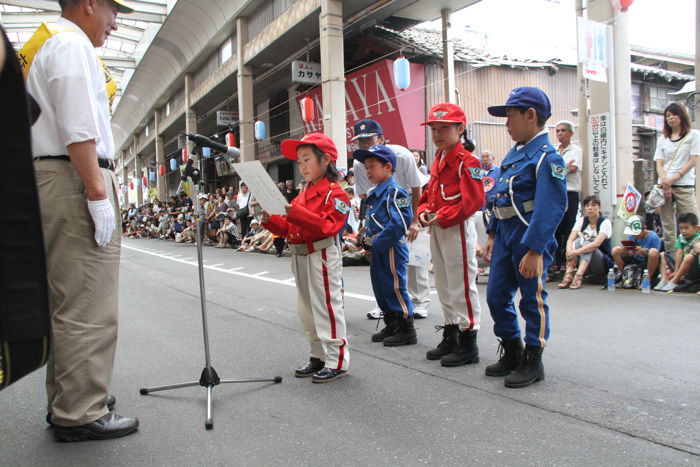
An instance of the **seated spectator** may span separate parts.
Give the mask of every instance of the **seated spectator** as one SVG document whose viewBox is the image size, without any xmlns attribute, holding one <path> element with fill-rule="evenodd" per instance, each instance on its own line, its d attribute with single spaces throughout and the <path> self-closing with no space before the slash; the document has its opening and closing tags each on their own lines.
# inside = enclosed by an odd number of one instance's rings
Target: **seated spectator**
<svg viewBox="0 0 700 467">
<path fill-rule="evenodd" d="M 662 266 L 663 276 L 662 281 L 653 289 L 663 291 L 672 291 L 677 288 L 680 282 L 684 279 L 690 281 L 695 281 L 700 280 L 700 226 L 698 226 L 698 217 L 693 213 L 687 213 L 681 215 L 678 219 L 678 228 L 680 233 L 675 244 L 675 257 L 668 252 L 662 257 Z"/>
<path fill-rule="evenodd" d="M 264 229 L 251 240 L 251 244 L 254 250 L 257 250 L 264 253 L 269 253 L 273 246 L 273 236 L 271 232 L 265 229 Z"/>
<path fill-rule="evenodd" d="M 251 243 L 253 238 L 261 232 L 262 230 L 259 223 L 256 219 L 253 219 L 250 224 L 250 230 L 246 233 L 241 241 L 241 245 L 238 249 L 238 251 L 245 250 L 251 247 Z"/>
<path fill-rule="evenodd" d="M 224 248 L 228 245 L 234 246 L 239 244 L 241 240 L 240 235 L 240 231 L 237 226 L 232 220 L 231 216 L 225 216 L 224 219 L 223 224 L 217 232 L 218 244 L 214 247 L 219 248 Z"/>
<path fill-rule="evenodd" d="M 650 278 L 653 278 L 658 271 L 658 267 L 660 259 L 660 252 L 662 248 L 661 240 L 655 232 L 648 230 L 643 227 L 643 221 L 641 217 L 636 215 L 631 217 L 626 223 L 624 234 L 628 236 L 625 244 L 612 248 L 612 256 L 617 266 L 619 271 L 623 271 L 628 264 L 637 264 L 641 270 L 647 269 Z"/>
<path fill-rule="evenodd" d="M 184 214 L 179 214 L 175 220 L 171 223 L 170 227 L 166 233 L 165 237 L 168 239 L 175 240 L 178 233 L 182 233 L 184 229 Z"/>
<path fill-rule="evenodd" d="M 194 243 L 196 240 L 196 226 L 195 222 L 191 219 L 186 219 L 185 222 L 184 227 L 181 233 L 177 234 L 175 239 L 176 243 Z"/>
<path fill-rule="evenodd" d="M 145 224 L 144 229 L 146 236 L 145 238 L 158 238 L 158 230 L 151 220 L 147 220 Z"/>
<path fill-rule="evenodd" d="M 586 216 L 578 219 L 575 224 L 567 241 L 566 252 L 566 272 L 562 282 L 557 286 L 560 288 L 579 289 L 582 283 L 585 274 L 589 267 L 592 273 L 598 275 L 605 275 L 606 271 L 613 265 L 611 246 L 612 228 L 612 222 L 600 214 L 600 199 L 596 196 L 587 196 L 583 202 Z"/>
</svg>

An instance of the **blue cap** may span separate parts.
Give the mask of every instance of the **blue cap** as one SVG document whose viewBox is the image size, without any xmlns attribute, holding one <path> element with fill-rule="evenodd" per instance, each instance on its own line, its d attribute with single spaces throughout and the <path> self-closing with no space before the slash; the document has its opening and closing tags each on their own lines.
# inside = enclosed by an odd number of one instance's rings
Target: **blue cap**
<svg viewBox="0 0 700 467">
<path fill-rule="evenodd" d="M 551 105 L 548 97 L 543 91 L 535 87 L 519 87 L 512 90 L 507 100 L 505 105 L 495 106 L 488 107 L 488 111 L 492 116 L 501 117 L 506 117 L 506 108 L 511 107 L 534 108 L 538 115 L 547 119 L 551 116 Z"/>
<path fill-rule="evenodd" d="M 392 164 L 392 173 L 396 168 L 396 156 L 392 149 L 384 145 L 374 145 L 367 149 L 358 149 L 353 152 L 353 158 L 364 164 L 364 161 L 370 156 L 379 158 Z"/>
<path fill-rule="evenodd" d="M 378 135 L 383 135 L 383 131 L 381 125 L 377 121 L 366 119 L 368 120 L 361 120 L 357 122 L 353 125 L 353 128 L 355 136 L 350 140 L 353 141 L 362 138 L 370 137 Z"/>
</svg>

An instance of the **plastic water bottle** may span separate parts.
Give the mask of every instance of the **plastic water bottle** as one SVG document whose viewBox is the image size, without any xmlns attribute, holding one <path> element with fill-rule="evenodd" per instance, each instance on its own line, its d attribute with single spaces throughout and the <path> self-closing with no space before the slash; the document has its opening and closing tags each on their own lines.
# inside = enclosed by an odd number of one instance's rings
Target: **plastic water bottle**
<svg viewBox="0 0 700 467">
<path fill-rule="evenodd" d="M 615 276 L 614 269 L 610 268 L 608 273 L 607 280 L 607 290 L 612 291 L 616 290 L 615 289 Z"/>
<path fill-rule="evenodd" d="M 646 294 L 650 293 L 650 279 L 649 274 L 647 269 L 645 269 L 643 274 L 642 281 L 642 293 Z"/>
</svg>

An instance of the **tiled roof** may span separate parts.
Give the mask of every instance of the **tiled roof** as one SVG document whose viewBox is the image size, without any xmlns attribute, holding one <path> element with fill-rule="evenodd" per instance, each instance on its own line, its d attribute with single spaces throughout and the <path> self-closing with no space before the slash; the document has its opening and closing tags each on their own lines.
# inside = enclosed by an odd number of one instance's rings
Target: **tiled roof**
<svg viewBox="0 0 700 467">
<path fill-rule="evenodd" d="M 683 81 L 691 81 L 696 78 L 692 75 L 686 74 L 662 69 L 646 65 L 632 63 L 631 68 L 632 72 L 641 73 L 645 75 L 651 75 L 670 81 L 676 80 Z"/>
</svg>

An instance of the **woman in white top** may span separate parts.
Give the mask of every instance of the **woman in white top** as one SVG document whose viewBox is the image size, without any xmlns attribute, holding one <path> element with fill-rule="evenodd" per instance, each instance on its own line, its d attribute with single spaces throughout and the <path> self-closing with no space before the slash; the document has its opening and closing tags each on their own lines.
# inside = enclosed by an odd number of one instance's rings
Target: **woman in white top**
<svg viewBox="0 0 700 467">
<path fill-rule="evenodd" d="M 563 280 L 557 287 L 562 288 L 579 289 L 585 273 L 589 267 L 594 274 L 603 275 L 613 264 L 611 252 L 612 222 L 600 215 L 600 199 L 596 196 L 587 196 L 583 201 L 585 217 L 581 217 L 576 221 L 567 241 L 566 250 L 566 272 Z"/>
<path fill-rule="evenodd" d="M 664 191 L 666 196 L 666 202 L 661 208 L 661 218 L 665 248 L 669 252 L 675 251 L 676 229 L 676 217 L 686 213 L 692 213 L 698 216 L 698 211 L 695 193 L 695 168 L 700 152 L 700 133 L 696 130 L 692 130 L 689 116 L 685 108 L 677 103 L 671 103 L 664 111 L 665 121 L 662 135 L 658 140 L 654 157 L 659 177 L 657 182 Z"/>
</svg>

